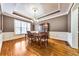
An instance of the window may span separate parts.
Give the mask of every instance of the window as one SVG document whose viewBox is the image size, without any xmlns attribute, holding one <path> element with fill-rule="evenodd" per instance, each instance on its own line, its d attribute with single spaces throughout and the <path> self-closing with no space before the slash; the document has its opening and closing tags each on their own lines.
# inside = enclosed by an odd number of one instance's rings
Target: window
<svg viewBox="0 0 79 59">
<path fill-rule="evenodd" d="M 15 22 L 15 34 L 23 34 L 28 32 L 26 31 L 30 31 L 31 25 L 30 23 L 18 20 L 15 20 L 14 24 Z"/>
<path fill-rule="evenodd" d="M 15 32 L 16 34 L 20 34 L 20 29 L 21 31 L 20 27 L 21 29 L 20 25 L 20 21 L 19 20 L 15 20 Z"/>
<path fill-rule="evenodd" d="M 27 32 L 26 28 L 27 30 L 26 22 L 21 22 L 21 27 L 22 25 L 21 29 L 21 33 L 26 33 Z"/>
</svg>

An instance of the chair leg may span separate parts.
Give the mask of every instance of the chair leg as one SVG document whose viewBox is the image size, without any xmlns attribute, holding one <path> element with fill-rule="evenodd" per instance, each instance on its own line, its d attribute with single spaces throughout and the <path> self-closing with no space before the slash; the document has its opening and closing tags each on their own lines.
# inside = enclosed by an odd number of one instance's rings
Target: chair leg
<svg viewBox="0 0 79 59">
<path fill-rule="evenodd" d="M 30 39 L 29 37 L 28 43 L 30 44 Z"/>
<path fill-rule="evenodd" d="M 32 39 L 30 37 L 28 43 L 32 45 Z"/>
<path fill-rule="evenodd" d="M 46 48 L 48 46 L 48 42 L 46 40 L 45 45 Z"/>
</svg>

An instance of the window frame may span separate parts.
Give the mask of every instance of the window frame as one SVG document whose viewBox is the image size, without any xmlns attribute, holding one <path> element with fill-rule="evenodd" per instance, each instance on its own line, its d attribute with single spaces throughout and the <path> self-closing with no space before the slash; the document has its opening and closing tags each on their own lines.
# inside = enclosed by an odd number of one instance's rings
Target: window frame
<svg viewBox="0 0 79 59">
<path fill-rule="evenodd" d="M 31 29 L 31 23 L 29 22 L 24 21 L 16 19 L 14 21 L 14 31 L 16 35 L 18 35 L 25 34 L 25 33 L 21 33 L 23 32 L 22 28 L 26 28 L 26 33 L 27 34 L 28 29 L 28 25 L 27 24 L 30 24 L 29 28 L 30 26 L 30 31 Z M 16 28 L 20 28 L 20 33 L 19 34 L 16 32 Z M 20 24 L 19 22 L 20 26 L 21 27 L 17 26 L 16 25 L 16 24 L 19 20 Z M 26 27 L 23 27 L 22 24 L 23 23 L 25 22 L 26 24 Z M 16 23 L 16 21 L 17 21 L 17 22 Z"/>
</svg>

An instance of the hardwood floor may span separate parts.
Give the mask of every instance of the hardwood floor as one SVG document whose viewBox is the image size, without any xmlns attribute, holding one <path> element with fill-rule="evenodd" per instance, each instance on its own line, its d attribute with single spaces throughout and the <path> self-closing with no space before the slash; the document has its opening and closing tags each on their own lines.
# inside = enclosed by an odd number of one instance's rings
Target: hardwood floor
<svg viewBox="0 0 79 59">
<path fill-rule="evenodd" d="M 2 47 L 0 55 L 3 56 L 78 56 L 79 55 L 77 51 L 76 50 L 71 48 L 67 45 L 66 46 L 66 42 L 53 39 L 49 39 L 48 46 L 47 48 L 40 48 L 37 44 L 33 43 L 35 44 L 28 44 L 28 40 L 24 41 L 26 40 L 23 38 L 19 39 L 7 41 L 4 41 Z"/>
</svg>

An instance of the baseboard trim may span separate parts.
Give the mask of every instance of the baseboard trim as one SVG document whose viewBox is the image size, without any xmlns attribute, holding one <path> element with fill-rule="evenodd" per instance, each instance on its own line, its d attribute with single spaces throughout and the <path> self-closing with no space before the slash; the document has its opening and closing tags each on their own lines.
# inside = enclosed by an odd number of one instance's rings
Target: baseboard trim
<svg viewBox="0 0 79 59">
<path fill-rule="evenodd" d="M 7 41 L 11 41 L 24 38 L 26 37 L 22 37 L 18 38 L 9 40 L 4 40 L 3 42 Z"/>
<path fill-rule="evenodd" d="M 66 41 L 55 38 L 50 38 L 48 39 L 52 39 L 64 42 L 70 47 L 72 48 L 68 42 Z"/>
<path fill-rule="evenodd" d="M 59 38 L 53 38 L 49 37 L 49 39 L 54 39 L 60 41 L 66 42 L 66 41 L 58 39 Z"/>
</svg>

